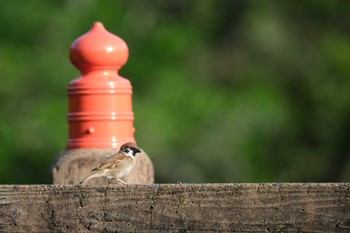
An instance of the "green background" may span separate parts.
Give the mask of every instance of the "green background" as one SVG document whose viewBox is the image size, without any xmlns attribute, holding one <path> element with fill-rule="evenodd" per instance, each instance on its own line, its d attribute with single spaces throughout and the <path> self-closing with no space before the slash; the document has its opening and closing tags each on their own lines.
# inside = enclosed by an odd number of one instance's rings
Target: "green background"
<svg viewBox="0 0 350 233">
<path fill-rule="evenodd" d="M 133 102 L 137 142 L 150 156 L 156 169 L 156 182 L 329 182 L 350 181 L 350 2 L 345 0 L 310 0 L 306 1 L 290 0 L 286 1 L 272 0 L 239 1 L 223 0 L 152 0 L 97 1 L 93 0 L 59 1 L 37 0 L 25 1 L 1 0 L 0 8 L 0 184 L 51 183 L 50 166 L 56 155 L 65 148 L 67 140 L 67 101 L 66 90 L 69 82 L 79 76 L 79 72 L 70 64 L 68 55 L 70 44 L 78 37 L 89 30 L 95 21 L 101 21 L 109 31 L 121 37 L 127 42 L 130 52 L 129 60 L 119 73 L 131 81 L 134 89 Z"/>
</svg>

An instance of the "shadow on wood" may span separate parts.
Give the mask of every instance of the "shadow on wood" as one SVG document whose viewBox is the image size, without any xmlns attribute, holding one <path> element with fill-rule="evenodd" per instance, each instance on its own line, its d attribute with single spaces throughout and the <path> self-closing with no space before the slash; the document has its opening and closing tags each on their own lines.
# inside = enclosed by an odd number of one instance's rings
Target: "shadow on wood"
<svg viewBox="0 0 350 233">
<path fill-rule="evenodd" d="M 104 232 L 140 232 L 189 231 L 193 232 L 222 231 L 257 232 L 270 231 L 274 232 L 278 231 L 325 232 L 350 232 L 350 183 L 302 184 L 287 184 L 179 184 L 108 186 L 79 186 L 35 185 L 31 186 L 23 185 L 6 185 L 0 186 L 0 231 L 11 232 L 45 232 L 49 231 L 58 232 L 85 231 Z"/>
</svg>

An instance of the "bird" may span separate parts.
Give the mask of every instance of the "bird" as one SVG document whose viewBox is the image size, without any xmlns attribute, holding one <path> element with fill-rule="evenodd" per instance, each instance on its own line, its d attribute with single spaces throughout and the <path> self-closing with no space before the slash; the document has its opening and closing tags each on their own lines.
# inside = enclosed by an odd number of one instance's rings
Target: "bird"
<svg viewBox="0 0 350 233">
<path fill-rule="evenodd" d="M 129 174 L 135 165 L 136 159 L 135 157 L 137 153 L 141 153 L 141 150 L 135 143 L 129 142 L 124 144 L 123 144 L 118 152 L 114 154 L 110 157 L 98 167 L 91 170 L 94 173 L 83 179 L 80 183 L 81 184 L 93 178 L 102 177 L 106 177 L 108 184 L 113 179 L 117 180 L 118 182 L 125 185 L 127 183 L 119 179 Z"/>
</svg>

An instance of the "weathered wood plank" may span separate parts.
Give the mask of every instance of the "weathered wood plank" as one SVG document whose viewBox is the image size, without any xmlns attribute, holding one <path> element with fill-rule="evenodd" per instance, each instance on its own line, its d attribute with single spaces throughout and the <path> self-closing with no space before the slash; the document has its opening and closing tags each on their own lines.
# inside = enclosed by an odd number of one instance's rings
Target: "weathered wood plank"
<svg viewBox="0 0 350 233">
<path fill-rule="evenodd" d="M 6 185 L 0 186 L 0 231 L 5 232 L 116 232 L 181 232 L 185 231 L 196 232 L 270 232 L 350 232 L 350 183 L 302 184 L 287 184 L 172 184 L 150 185 L 108 186 L 91 186 L 19 185 Z"/>
</svg>

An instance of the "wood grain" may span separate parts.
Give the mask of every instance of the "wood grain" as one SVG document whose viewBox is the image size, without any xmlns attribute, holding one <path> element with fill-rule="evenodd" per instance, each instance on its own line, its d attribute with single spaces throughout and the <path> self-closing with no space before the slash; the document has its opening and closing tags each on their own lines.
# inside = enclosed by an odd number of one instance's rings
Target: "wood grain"
<svg viewBox="0 0 350 233">
<path fill-rule="evenodd" d="M 7 232 L 350 232 L 350 183 L 294 184 L 286 183 L 284 184 L 162 184 L 158 185 L 96 186 L 21 185 L 6 185 L 0 186 L 0 232 Z"/>
</svg>

